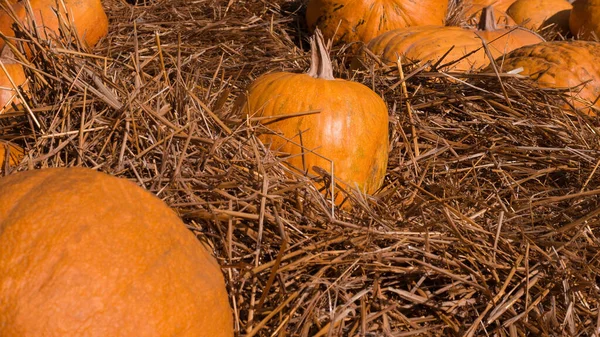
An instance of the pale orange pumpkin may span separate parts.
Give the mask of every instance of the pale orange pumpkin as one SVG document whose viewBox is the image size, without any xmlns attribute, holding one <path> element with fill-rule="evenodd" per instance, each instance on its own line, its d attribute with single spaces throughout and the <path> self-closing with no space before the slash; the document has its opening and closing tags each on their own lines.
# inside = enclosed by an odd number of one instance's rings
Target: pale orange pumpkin
<svg viewBox="0 0 600 337">
<path fill-rule="evenodd" d="M 456 27 L 442 26 L 428 26 L 412 27 L 391 31 L 381 35 L 369 42 L 367 48 L 381 58 L 383 62 L 394 64 L 400 55 L 404 61 L 416 61 L 449 64 L 450 69 L 458 71 L 465 71 L 478 69 L 491 63 L 481 41 L 486 41 L 489 51 L 494 59 L 516 48 L 526 45 L 539 43 L 545 41 L 540 36 L 528 30 L 518 27 L 498 29 L 496 25 L 492 7 L 486 7 L 482 12 L 479 24 L 479 30 Z"/>
<path fill-rule="evenodd" d="M 115 336 L 146 336 L 233 337 L 232 314 L 221 269 L 206 247 L 189 231 L 177 215 L 158 198 L 129 181 L 84 168 L 54 168 L 16 173 L 0 179 L 0 304 L 0 337 Z"/>
<path fill-rule="evenodd" d="M 62 6 L 63 1 L 55 0 L 29 0 L 35 20 L 35 26 L 39 34 L 43 38 L 55 39 L 59 34 L 59 19 L 56 13 L 57 9 L 64 22 L 71 22 L 77 33 L 80 40 L 90 47 L 95 46 L 98 41 L 108 33 L 108 19 L 102 5 L 101 0 L 64 0 L 65 7 Z M 29 26 L 25 4 L 23 1 L 28 0 L 22 0 L 13 4 L 11 10 L 4 8 L 0 8 L 0 32 L 9 37 L 14 37 L 15 34 L 12 27 L 15 22 L 13 13 L 20 22 L 24 23 L 26 27 L 33 28 L 33 26 Z M 4 45 L 4 41 L 0 39 L 0 49 Z"/>
<path fill-rule="evenodd" d="M 312 62 L 310 70 L 305 74 L 279 72 L 263 75 L 251 84 L 240 104 L 239 108 L 245 116 L 256 117 L 273 117 L 262 122 L 273 132 L 260 135 L 260 139 L 276 153 L 282 154 L 286 163 L 293 169 L 303 173 L 315 174 L 314 167 L 319 167 L 331 173 L 331 161 L 334 165 L 334 180 L 344 186 L 355 188 L 364 193 L 371 194 L 381 186 L 386 172 L 388 156 L 388 111 L 385 103 L 375 92 L 360 83 L 334 78 L 329 57 L 324 46 L 319 30 L 311 40 L 312 48 Z M 284 116 L 315 110 L 320 111 L 314 114 L 292 117 Z"/>
<path fill-rule="evenodd" d="M 569 21 L 569 25 L 571 33 L 579 38 L 586 40 L 592 40 L 595 38 L 600 39 L 600 0 L 577 0 L 572 3 L 573 7 L 570 14 Z"/>
<path fill-rule="evenodd" d="M 306 18 L 309 29 L 313 31 L 318 27 L 326 39 L 332 39 L 334 43 L 368 42 L 373 38 L 385 32 L 402 27 L 426 25 L 443 25 L 447 14 L 448 6 L 448 0 L 413 0 L 409 1 L 403 0 L 310 0 L 307 6 Z"/>
<path fill-rule="evenodd" d="M 570 12 L 573 6 L 566 0 L 517 0 L 508 8 L 507 13 L 517 23 L 528 29 L 536 30 L 550 25 L 554 25 L 559 29 L 564 32 L 568 31 L 569 27 L 569 18 Z"/>
<path fill-rule="evenodd" d="M 12 110 L 12 106 L 20 104 L 21 100 L 19 96 L 18 90 L 27 91 L 29 86 L 28 85 L 27 78 L 23 66 L 12 58 L 12 53 L 7 53 L 7 49 L 5 47 L 0 58 L 0 62 L 3 64 L 0 67 L 0 114 L 4 112 Z"/>
<path fill-rule="evenodd" d="M 595 103 L 596 107 L 600 107 L 600 43 L 588 41 L 549 41 L 516 49 L 504 56 L 497 63 L 501 66 L 500 71 L 506 72 L 518 69 L 522 70 L 519 74 L 528 76 L 537 82 L 541 87 L 552 88 L 574 88 L 572 94 L 573 98 L 572 103 L 578 108 L 583 108 L 583 111 L 591 115 L 596 115 L 591 109 L 585 109 L 591 103 Z"/>
</svg>

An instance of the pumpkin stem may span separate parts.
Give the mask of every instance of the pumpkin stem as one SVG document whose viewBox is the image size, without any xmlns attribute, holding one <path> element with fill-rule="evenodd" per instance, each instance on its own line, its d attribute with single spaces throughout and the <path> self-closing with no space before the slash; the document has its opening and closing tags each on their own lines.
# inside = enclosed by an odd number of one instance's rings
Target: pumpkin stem
<svg viewBox="0 0 600 337">
<path fill-rule="evenodd" d="M 317 28 L 314 35 L 310 38 L 311 52 L 311 64 L 310 68 L 307 73 L 309 75 L 314 78 L 324 79 L 331 80 L 335 79 L 333 75 L 333 70 L 329 54 L 325 46 L 323 41 L 323 37 L 321 31 Z"/>
<path fill-rule="evenodd" d="M 494 31 L 498 29 L 496 22 L 494 11 L 492 6 L 487 6 L 482 9 L 480 18 L 478 24 L 478 30 L 485 31 Z"/>
</svg>

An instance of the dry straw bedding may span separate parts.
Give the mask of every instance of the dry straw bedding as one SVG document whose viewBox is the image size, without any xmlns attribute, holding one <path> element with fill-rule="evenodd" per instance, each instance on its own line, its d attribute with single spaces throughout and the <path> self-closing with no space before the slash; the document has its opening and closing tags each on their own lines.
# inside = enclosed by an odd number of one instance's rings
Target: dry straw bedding
<svg viewBox="0 0 600 337">
<path fill-rule="evenodd" d="M 73 46 L 49 45 L 35 37 L 37 58 L 26 67 L 34 85 L 27 110 L 0 116 L 2 138 L 24 146 L 29 154 L 18 170 L 55 166 L 86 166 L 130 179 L 162 198 L 184 218 L 192 230 L 207 235 L 226 277 L 237 330 L 242 336 L 525 336 L 591 336 L 599 332 L 598 260 L 600 213 L 600 152 L 597 118 L 563 113 L 564 93 L 556 90 L 542 90 L 515 76 L 447 74 L 427 71 L 426 67 L 406 67 L 404 76 L 394 67 L 353 73 L 344 67 L 345 50 L 334 49 L 335 72 L 338 77 L 352 78 L 374 88 L 385 99 L 390 109 L 391 153 L 385 185 L 375 197 L 350 195 L 359 205 L 350 212 L 337 210 L 332 214 L 326 199 L 302 176 L 291 177 L 275 157 L 255 137 L 263 128 L 249 124 L 232 113 L 233 101 L 253 79 L 270 70 L 304 71 L 308 67 L 307 34 L 302 22 L 302 2 L 173 0 L 133 7 L 124 2 L 107 0 L 105 4 L 110 20 L 110 34 L 92 53 Z"/>
</svg>

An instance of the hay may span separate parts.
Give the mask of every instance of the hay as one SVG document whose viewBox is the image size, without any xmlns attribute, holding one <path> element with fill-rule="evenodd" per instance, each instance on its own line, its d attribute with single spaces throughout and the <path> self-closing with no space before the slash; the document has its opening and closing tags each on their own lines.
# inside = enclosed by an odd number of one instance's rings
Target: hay
<svg viewBox="0 0 600 337">
<path fill-rule="evenodd" d="M 570 103 L 565 91 L 540 89 L 517 75 L 430 73 L 427 67 L 407 67 L 403 75 L 396 67 L 376 68 L 374 60 L 365 60 L 368 71 L 353 73 L 343 65 L 350 57 L 345 50 L 334 50 L 336 75 L 368 84 L 384 97 L 390 109 L 391 153 L 385 185 L 373 198 L 358 194 L 349 195 L 358 205 L 351 211 L 336 210 L 333 214 L 327 201 L 304 176 L 294 176 L 255 138 L 262 128 L 248 123 L 232 112 L 234 100 L 253 79 L 270 70 L 304 71 L 309 66 L 302 4 L 297 2 L 180 0 L 151 2 L 137 8 L 115 0 L 105 1 L 111 24 L 109 36 L 91 53 L 65 44 L 48 42 L 34 36 L 36 57 L 27 70 L 34 85 L 26 109 L 0 116 L 2 137 L 25 147 L 29 155 L 16 170 L 58 166 L 86 166 L 135 181 L 175 208 L 194 232 L 205 234 L 224 270 L 239 335 L 250 336 L 514 336 L 599 335 L 598 261 L 600 210 L 600 154 L 597 118 L 565 112 L 560 106 Z"/>
</svg>

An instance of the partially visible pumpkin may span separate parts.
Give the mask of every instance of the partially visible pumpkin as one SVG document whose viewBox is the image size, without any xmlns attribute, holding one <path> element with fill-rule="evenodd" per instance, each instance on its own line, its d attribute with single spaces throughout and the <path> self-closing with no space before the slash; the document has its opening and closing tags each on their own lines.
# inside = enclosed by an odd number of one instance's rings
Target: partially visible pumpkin
<svg viewBox="0 0 600 337">
<path fill-rule="evenodd" d="M 146 336 L 233 337 L 232 314 L 221 269 L 206 247 L 189 231 L 174 211 L 158 198 L 129 181 L 84 168 L 53 168 L 16 173 L 0 179 L 0 314 L 0 337 L 115 336 Z"/>
<path fill-rule="evenodd" d="M 573 7 L 569 19 L 569 25 L 571 33 L 581 39 L 587 40 L 591 40 L 595 38 L 600 39 L 600 0 L 577 0 L 572 3 Z"/>
<path fill-rule="evenodd" d="M 468 7 L 472 6 L 480 8 L 484 7 L 491 6 L 502 12 L 506 12 L 510 5 L 516 1 L 517 0 L 464 0 L 463 5 L 464 6 L 468 8 Z"/>
<path fill-rule="evenodd" d="M 6 162 L 10 166 L 14 166 L 20 163 L 20 162 L 24 157 L 25 153 L 23 148 L 10 142 L 0 141 L 0 168 L 3 168 Z"/>
<path fill-rule="evenodd" d="M 596 107 L 600 107 L 600 61 L 600 43 L 588 41 L 551 41 L 523 47 L 510 52 L 497 62 L 501 67 L 501 71 L 506 72 L 517 69 L 522 68 L 520 74 L 528 76 L 537 82 L 541 87 L 552 88 L 572 88 L 578 86 L 572 93 L 574 97 L 595 103 Z M 586 108 L 590 104 L 580 102 L 574 98 L 573 102 L 577 108 Z M 582 110 L 592 115 L 596 114 L 589 109 Z M 583 82 L 587 83 L 580 87 Z"/>
<path fill-rule="evenodd" d="M 412 27 L 391 31 L 381 35 L 369 42 L 367 46 L 374 54 L 380 56 L 384 63 L 395 63 L 400 55 L 406 63 L 406 60 L 436 63 L 441 60 L 441 64 L 456 62 L 449 66 L 452 70 L 465 71 L 477 69 L 488 65 L 490 61 L 481 41 L 486 42 L 491 55 L 496 58 L 514 49 L 525 45 L 534 44 L 544 41 L 540 36 L 528 30 L 518 27 L 498 29 L 495 23 L 494 13 L 491 7 L 486 7 L 482 13 L 479 24 L 479 29 L 475 30 L 457 27 L 431 26 Z"/>
<path fill-rule="evenodd" d="M 80 40 L 85 43 L 90 47 L 94 47 L 98 41 L 108 33 L 108 18 L 102 6 L 101 0 L 29 0 L 35 20 L 35 27 L 42 38 L 56 39 L 60 34 L 59 30 L 60 22 L 56 13 L 57 8 L 63 23 L 71 22 L 77 33 Z M 15 22 L 12 12 L 19 21 L 27 26 L 28 18 L 24 0 L 13 3 L 11 10 L 5 7 L 0 8 L 0 32 L 9 37 L 14 37 L 15 33 L 12 27 Z M 0 48 L 4 46 L 4 41 L 0 39 Z M 65 6 L 62 6 L 63 1 Z"/>
<path fill-rule="evenodd" d="M 250 85 L 245 96 L 239 102 L 239 109 L 244 116 L 257 117 L 273 117 L 262 122 L 273 132 L 262 134 L 259 138 L 274 151 L 283 155 L 286 164 L 300 172 L 315 175 L 315 165 L 331 173 L 331 162 L 333 162 L 334 181 L 351 188 L 355 188 L 364 193 L 371 194 L 381 186 L 386 172 L 388 156 L 388 111 L 383 99 L 366 86 L 356 82 L 334 78 L 331 63 L 318 29 L 311 41 L 312 49 L 311 69 L 305 74 L 282 72 L 269 73 L 260 77 Z M 285 116 L 315 110 L 320 112 L 308 115 L 287 117 Z M 337 197 L 336 202 L 341 202 L 341 194 Z"/>
<path fill-rule="evenodd" d="M 17 91 L 19 88 L 25 92 L 28 88 L 27 78 L 22 65 L 9 56 L 8 55 L 12 53 L 6 53 L 6 47 L 1 54 L 0 61 L 3 64 L 0 67 L 0 114 L 11 110 L 13 105 L 17 105 L 21 103 L 21 100 Z"/>
<path fill-rule="evenodd" d="M 508 8 L 507 13 L 519 24 L 529 29 L 536 30 L 550 25 L 554 25 L 563 32 L 569 31 L 569 18 L 571 10 L 573 6 L 566 0 L 517 0 Z"/>
<path fill-rule="evenodd" d="M 413 0 L 409 1 L 403 0 L 310 0 L 307 6 L 306 18 L 309 29 L 313 31 L 318 27 L 326 39 L 332 39 L 334 43 L 368 42 L 373 38 L 385 32 L 395 29 L 404 27 L 426 25 L 443 25 L 447 14 L 448 6 L 448 0 Z"/>
</svg>

